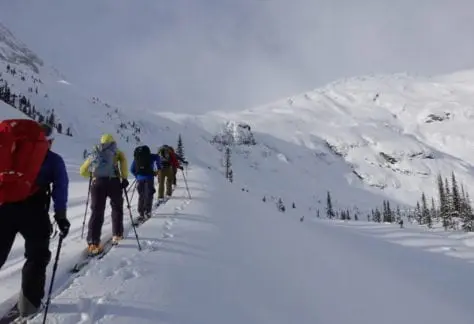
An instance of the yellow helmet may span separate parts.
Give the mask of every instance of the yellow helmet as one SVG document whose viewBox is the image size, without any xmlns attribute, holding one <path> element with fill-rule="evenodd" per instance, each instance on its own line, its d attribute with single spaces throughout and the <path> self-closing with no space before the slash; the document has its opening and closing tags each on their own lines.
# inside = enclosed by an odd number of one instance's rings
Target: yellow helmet
<svg viewBox="0 0 474 324">
<path fill-rule="evenodd" d="M 106 144 L 115 142 L 115 141 L 112 135 L 110 134 L 103 134 L 100 140 L 101 145 L 102 144 Z"/>
</svg>

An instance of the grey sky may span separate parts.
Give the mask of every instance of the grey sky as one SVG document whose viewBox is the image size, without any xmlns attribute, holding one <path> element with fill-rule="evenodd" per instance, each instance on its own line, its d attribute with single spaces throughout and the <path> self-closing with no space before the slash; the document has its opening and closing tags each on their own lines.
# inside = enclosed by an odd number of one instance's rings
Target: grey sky
<svg viewBox="0 0 474 324">
<path fill-rule="evenodd" d="M 129 106 L 139 106 L 165 111 L 198 112 L 213 110 L 243 109 L 318 87 L 341 77 L 373 73 L 410 72 L 428 74 L 449 72 L 459 69 L 474 68 L 474 1 L 470 0 L 204 0 L 40 0 L 0 0 L 0 20 L 45 60 L 54 65 L 74 83 L 107 100 Z"/>
</svg>

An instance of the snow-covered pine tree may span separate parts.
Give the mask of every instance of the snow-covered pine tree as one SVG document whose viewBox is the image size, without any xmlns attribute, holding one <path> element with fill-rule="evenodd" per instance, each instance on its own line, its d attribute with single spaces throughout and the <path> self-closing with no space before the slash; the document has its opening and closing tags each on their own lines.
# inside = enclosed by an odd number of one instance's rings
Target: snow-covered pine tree
<svg viewBox="0 0 474 324">
<path fill-rule="evenodd" d="M 474 231 L 474 215 L 470 199 L 469 194 L 464 192 L 464 190 L 461 191 L 463 191 L 462 195 L 463 197 L 462 201 L 463 207 L 462 227 L 464 231 L 470 232 Z"/>
<path fill-rule="evenodd" d="M 417 219 L 418 224 L 422 224 L 422 213 L 420 203 L 418 200 L 416 205 L 415 212 L 415 216 L 414 214 L 416 221 Z"/>
<path fill-rule="evenodd" d="M 435 200 L 434 202 L 434 197 L 432 197 L 431 200 L 431 205 L 430 212 L 432 221 L 434 220 L 438 220 L 438 213 L 436 209 Z"/>
<path fill-rule="evenodd" d="M 225 168 L 225 175 L 228 180 L 229 178 L 229 173 L 231 169 L 232 164 L 231 161 L 231 152 L 229 147 L 227 146 L 225 150 L 225 164 L 224 162 Z"/>
<path fill-rule="evenodd" d="M 386 200 L 383 200 L 383 205 L 382 214 L 383 222 L 388 222 L 388 219 L 387 204 Z"/>
<path fill-rule="evenodd" d="M 447 222 L 447 226 L 451 228 L 454 228 L 454 217 L 456 213 L 455 212 L 453 202 L 453 198 L 451 190 L 448 179 L 446 177 L 445 180 L 445 190 L 446 196 Z"/>
<path fill-rule="evenodd" d="M 178 136 L 177 148 L 176 149 L 176 154 L 182 158 L 183 159 L 185 159 L 184 152 L 184 148 L 181 135 L 180 133 Z"/>
<path fill-rule="evenodd" d="M 342 220 L 346 220 L 346 215 L 344 210 L 343 210 L 341 211 L 340 212 L 340 219 Z"/>
<path fill-rule="evenodd" d="M 387 212 L 387 221 L 390 223 L 394 222 L 393 221 L 393 213 L 390 206 L 390 202 L 387 200 L 386 204 Z"/>
<path fill-rule="evenodd" d="M 335 217 L 335 214 L 333 209 L 332 200 L 329 190 L 327 193 L 327 199 L 326 212 L 327 218 L 331 219 Z"/>
<path fill-rule="evenodd" d="M 451 177 L 451 187 L 453 210 L 453 217 L 459 217 L 461 209 L 461 200 L 459 192 L 459 190 L 454 172 L 452 172 Z"/>
<path fill-rule="evenodd" d="M 233 181 L 233 171 L 234 170 L 230 169 L 228 179 L 231 184 Z"/>
<path fill-rule="evenodd" d="M 374 222 L 379 222 L 379 224 L 382 220 L 382 215 L 379 209 L 377 208 L 376 207 L 374 214 Z"/>
<path fill-rule="evenodd" d="M 426 224 L 429 228 L 432 228 L 432 223 L 431 216 L 427 203 L 426 197 L 424 191 L 422 194 L 421 200 L 422 198 L 421 212 L 422 216 L 421 218 L 422 224 Z"/>
<path fill-rule="evenodd" d="M 438 194 L 440 206 L 439 209 L 439 216 L 442 220 L 443 226 L 447 231 L 448 223 L 448 210 L 447 201 L 444 183 L 442 177 L 443 176 L 439 173 L 437 178 Z"/>
</svg>

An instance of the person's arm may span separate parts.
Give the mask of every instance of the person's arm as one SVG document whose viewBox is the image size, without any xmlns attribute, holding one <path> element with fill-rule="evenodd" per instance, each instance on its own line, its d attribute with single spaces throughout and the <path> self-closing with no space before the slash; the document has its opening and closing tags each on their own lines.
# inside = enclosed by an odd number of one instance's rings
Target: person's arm
<svg viewBox="0 0 474 324">
<path fill-rule="evenodd" d="M 79 171 L 81 176 L 88 178 L 91 176 L 89 169 L 91 162 L 90 158 L 87 158 L 80 167 L 80 169 Z"/>
<path fill-rule="evenodd" d="M 128 165 L 127 160 L 125 155 L 122 151 L 118 151 L 118 161 L 120 165 L 120 170 L 121 178 L 123 179 L 127 179 L 128 177 Z"/>
<path fill-rule="evenodd" d="M 56 154 L 52 158 L 51 165 L 53 172 L 52 187 L 51 196 L 54 203 L 54 210 L 56 215 L 63 214 L 65 218 L 66 212 L 68 199 L 69 179 L 65 163 L 62 157 Z"/>
<path fill-rule="evenodd" d="M 131 165 L 130 168 L 130 172 L 136 179 L 137 173 L 136 175 L 135 164 L 135 160 L 133 160 Z"/>
</svg>

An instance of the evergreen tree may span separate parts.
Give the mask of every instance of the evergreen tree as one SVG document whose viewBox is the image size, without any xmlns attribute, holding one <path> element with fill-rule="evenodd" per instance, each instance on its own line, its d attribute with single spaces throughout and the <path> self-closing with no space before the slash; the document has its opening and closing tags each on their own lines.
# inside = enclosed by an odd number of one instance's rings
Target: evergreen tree
<svg viewBox="0 0 474 324">
<path fill-rule="evenodd" d="M 382 215 L 379 209 L 377 208 L 376 207 L 374 214 L 374 222 L 379 222 L 379 224 L 382 220 Z"/>
<path fill-rule="evenodd" d="M 233 182 L 233 173 L 232 168 L 229 172 L 229 174 L 228 178 L 231 183 Z"/>
<path fill-rule="evenodd" d="M 433 197 L 431 198 L 431 202 L 430 215 L 432 220 L 434 219 L 438 220 L 438 214 L 435 206 L 435 202 Z"/>
<path fill-rule="evenodd" d="M 326 213 L 328 218 L 331 219 L 335 217 L 335 214 L 333 209 L 331 196 L 329 190 L 327 193 L 327 200 Z"/>
<path fill-rule="evenodd" d="M 425 193 L 423 191 L 422 195 L 421 200 L 422 198 L 421 212 L 422 216 L 421 218 L 422 224 L 427 224 L 430 229 L 432 227 L 432 223 L 430 211 L 429 211 L 426 199 Z"/>
<path fill-rule="evenodd" d="M 345 211 L 343 210 L 340 212 L 340 216 L 341 220 L 346 220 L 346 218 Z"/>
<path fill-rule="evenodd" d="M 178 139 L 177 147 L 176 152 L 177 155 L 183 159 L 185 159 L 184 153 L 184 149 L 182 139 L 181 134 L 179 134 Z"/>
<path fill-rule="evenodd" d="M 463 211 L 461 216 L 462 218 L 462 227 L 464 231 L 468 231 L 470 232 L 474 231 L 474 216 L 469 196 L 469 194 L 464 192 L 464 188 L 462 188 L 462 209 Z"/>
<path fill-rule="evenodd" d="M 397 205 L 396 212 L 397 222 L 398 222 L 402 219 L 401 214 L 400 207 L 401 206 Z"/>
<path fill-rule="evenodd" d="M 50 126 L 54 127 L 55 126 L 56 118 L 54 111 L 54 109 L 53 109 L 48 119 L 47 118 L 47 122 Z"/>
<path fill-rule="evenodd" d="M 317 213 L 317 218 L 320 218 L 320 211 L 318 208 Z"/>
<path fill-rule="evenodd" d="M 295 210 L 296 206 L 294 202 L 293 201 L 292 208 L 294 208 Z"/>
<path fill-rule="evenodd" d="M 444 183 L 445 201 L 445 217 L 443 220 L 443 225 L 445 228 L 445 230 L 447 230 L 451 223 L 451 218 L 452 214 L 451 213 L 452 210 L 451 195 L 448 181 L 445 177 Z"/>
<path fill-rule="evenodd" d="M 416 205 L 415 212 L 415 218 L 419 224 L 422 224 L 422 213 L 419 201 L 418 200 Z"/>
<path fill-rule="evenodd" d="M 387 208 L 387 204 L 386 200 L 383 200 L 383 209 L 382 214 L 383 222 L 388 222 L 387 218 L 388 218 Z"/>
<path fill-rule="evenodd" d="M 266 197 L 264 196 L 262 200 L 264 202 L 266 202 Z"/>
<path fill-rule="evenodd" d="M 452 187 L 451 191 L 452 195 L 453 213 L 453 216 L 456 217 L 460 215 L 461 209 L 461 200 L 459 192 L 459 190 L 454 172 L 452 172 L 451 177 Z"/>
<path fill-rule="evenodd" d="M 448 217 L 448 210 L 447 201 L 444 183 L 441 174 L 438 174 L 437 182 L 439 199 L 440 204 L 439 213 L 439 217 L 441 217 L 443 225 L 443 226 L 447 231 L 448 221 L 447 223 Z"/>
<path fill-rule="evenodd" d="M 387 199 L 386 203 L 387 213 L 387 222 L 392 223 L 393 221 L 393 213 L 390 206 L 390 203 Z"/>
<path fill-rule="evenodd" d="M 231 169 L 232 164 L 231 161 L 231 152 L 229 147 L 226 147 L 225 152 L 225 175 L 228 180 L 229 178 L 229 173 Z"/>
</svg>

